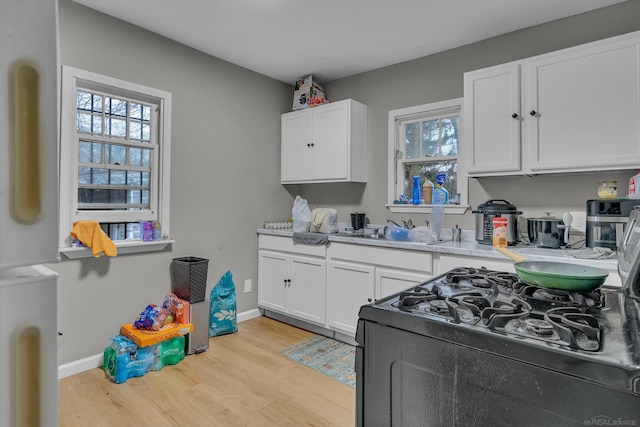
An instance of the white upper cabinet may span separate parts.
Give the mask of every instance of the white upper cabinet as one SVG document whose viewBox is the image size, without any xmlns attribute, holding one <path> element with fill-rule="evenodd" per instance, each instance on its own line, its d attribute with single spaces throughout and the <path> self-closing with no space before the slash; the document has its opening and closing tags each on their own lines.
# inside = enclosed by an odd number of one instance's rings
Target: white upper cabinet
<svg viewBox="0 0 640 427">
<path fill-rule="evenodd" d="M 528 118 L 526 128 L 526 136 L 530 144 L 528 148 L 529 170 L 533 173 L 543 173 L 547 171 L 585 171 L 636 168 L 640 162 L 640 33 L 629 36 L 618 37 L 530 59 L 525 62 L 528 77 L 525 95 Z"/>
<path fill-rule="evenodd" d="M 465 74 L 464 79 L 464 92 L 465 130 L 470 146 L 468 170 L 470 174 L 511 174 L 522 171 L 521 124 L 521 61 L 497 66 Z"/>
<path fill-rule="evenodd" d="M 640 32 L 628 34 L 465 74 L 465 130 L 470 142 L 469 171 L 470 176 L 488 176 L 610 170 L 634 168 L 640 163 Z"/>
<path fill-rule="evenodd" d="M 299 111 L 283 114 L 281 120 L 281 183 L 333 182 L 367 182 L 367 106 L 349 99 Z"/>
</svg>

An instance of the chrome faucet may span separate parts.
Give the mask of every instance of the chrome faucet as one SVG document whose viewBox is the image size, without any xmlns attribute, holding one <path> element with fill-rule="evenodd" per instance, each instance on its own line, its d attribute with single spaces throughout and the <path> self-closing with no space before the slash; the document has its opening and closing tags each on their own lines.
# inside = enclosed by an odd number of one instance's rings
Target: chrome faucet
<svg viewBox="0 0 640 427">
<path fill-rule="evenodd" d="M 387 224 L 388 223 L 391 223 L 399 227 L 403 227 L 401 226 L 397 223 L 394 221 L 390 219 L 386 219 Z"/>
<path fill-rule="evenodd" d="M 386 219 L 387 223 L 391 223 L 399 227 L 401 227 L 407 229 L 413 229 L 414 227 L 411 219 L 407 220 L 401 220 L 403 224 L 402 226 L 396 222 L 390 219 Z"/>
</svg>

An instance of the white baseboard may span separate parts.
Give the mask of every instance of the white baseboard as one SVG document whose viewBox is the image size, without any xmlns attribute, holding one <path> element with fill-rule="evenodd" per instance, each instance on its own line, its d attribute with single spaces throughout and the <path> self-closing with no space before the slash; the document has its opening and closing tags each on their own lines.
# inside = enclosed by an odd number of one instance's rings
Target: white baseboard
<svg viewBox="0 0 640 427">
<path fill-rule="evenodd" d="M 86 371 L 95 368 L 101 368 L 103 364 L 103 353 L 99 353 L 85 358 L 63 364 L 58 366 L 58 379 L 60 379 Z M 237 314 L 237 322 L 242 322 L 254 318 L 259 317 L 262 315 L 258 308 L 254 309 Z"/>
</svg>

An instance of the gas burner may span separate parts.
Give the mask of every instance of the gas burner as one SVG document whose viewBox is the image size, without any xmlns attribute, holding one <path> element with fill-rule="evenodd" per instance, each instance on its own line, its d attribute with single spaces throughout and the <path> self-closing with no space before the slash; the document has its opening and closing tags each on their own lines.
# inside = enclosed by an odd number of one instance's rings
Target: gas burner
<svg viewBox="0 0 640 427">
<path fill-rule="evenodd" d="M 521 299 L 513 298 L 512 302 L 508 302 L 497 300 L 492 303 L 490 307 L 485 308 L 481 313 L 481 323 L 492 330 L 503 328 L 511 320 L 517 318 L 524 318 L 528 316 L 532 309 L 531 306 Z"/>
<path fill-rule="evenodd" d="M 410 308 L 418 305 L 418 304 L 436 299 L 441 295 L 442 291 L 439 287 L 435 285 L 430 289 L 422 285 L 419 285 L 406 291 L 403 291 L 399 294 L 398 303 L 399 308 Z"/>
<path fill-rule="evenodd" d="M 532 297 L 550 301 L 571 302 L 571 297 L 568 291 L 553 289 L 542 288 L 534 291 Z"/>
<path fill-rule="evenodd" d="M 599 289 L 588 292 L 580 292 L 570 291 L 526 285 L 518 293 L 519 296 L 531 304 L 536 310 L 543 311 L 560 307 L 573 307 L 578 308 L 583 312 L 589 312 L 593 310 L 599 309 L 605 306 L 605 296 Z"/>
<path fill-rule="evenodd" d="M 519 277 L 512 273 L 487 270 L 483 267 L 479 269 L 473 268 L 458 268 L 448 272 L 443 282 L 453 287 L 463 287 L 467 286 L 479 289 L 485 289 L 496 293 L 511 294 L 514 292 L 514 287 L 521 288 Z"/>
<path fill-rule="evenodd" d="M 468 280 L 478 276 L 478 274 L 482 272 L 483 269 L 478 270 L 478 269 L 471 267 L 460 267 L 449 271 L 446 275 L 446 281 L 450 283 L 458 283 L 463 280 Z"/>
<path fill-rule="evenodd" d="M 532 318 L 529 318 L 524 321 L 527 331 L 528 331 L 535 335 L 544 336 L 548 336 L 553 334 L 553 325 L 550 323 L 544 320 Z"/>
<path fill-rule="evenodd" d="M 551 309 L 544 313 L 544 320 L 551 323 L 562 340 L 568 343 L 569 347 L 589 351 L 597 351 L 600 347 L 600 326 L 596 318 L 592 315 L 580 312 L 579 308 L 569 307 L 562 307 Z"/>
<path fill-rule="evenodd" d="M 424 307 L 424 311 L 432 312 L 438 314 L 450 314 L 450 307 L 445 300 L 435 300 L 430 300 Z"/>
<path fill-rule="evenodd" d="M 475 287 L 485 289 L 491 289 L 494 283 L 487 278 L 485 277 L 479 277 L 477 278 L 472 278 L 471 277 L 470 282 L 474 288 Z"/>
</svg>

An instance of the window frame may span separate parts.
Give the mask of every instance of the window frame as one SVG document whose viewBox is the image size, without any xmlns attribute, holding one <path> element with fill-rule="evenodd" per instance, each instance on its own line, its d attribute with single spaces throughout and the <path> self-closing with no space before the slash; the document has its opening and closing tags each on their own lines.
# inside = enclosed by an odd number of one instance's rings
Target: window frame
<svg viewBox="0 0 640 427">
<path fill-rule="evenodd" d="M 457 172 L 458 176 L 457 189 L 460 196 L 460 205 L 451 204 L 443 205 L 445 213 L 458 214 L 464 214 L 468 208 L 468 177 L 465 158 L 464 154 L 467 150 L 464 134 L 464 109 L 463 105 L 464 97 L 447 100 L 389 111 L 388 126 L 388 174 L 387 183 L 388 187 L 386 208 L 393 213 L 430 213 L 435 205 L 429 204 L 414 205 L 408 204 L 395 204 L 396 194 L 400 182 L 404 182 L 403 170 L 400 166 L 400 162 L 405 156 L 404 144 L 400 144 L 399 126 L 403 120 L 433 117 L 439 117 L 438 111 L 447 112 L 455 109 L 459 110 L 459 129 L 460 135 L 458 143 L 458 154 L 454 156 L 449 156 L 438 158 L 444 161 L 454 158 L 457 160 Z M 396 159 L 396 150 L 403 154 L 401 159 Z"/>
<path fill-rule="evenodd" d="M 70 233 L 74 221 L 82 219 L 94 219 L 103 222 L 131 222 L 146 220 L 155 220 L 160 221 L 163 233 L 163 241 L 147 242 L 131 239 L 114 241 L 121 253 L 160 250 L 173 241 L 167 239 L 170 234 L 170 168 L 171 146 L 171 93 L 68 66 L 62 66 L 60 130 L 60 157 L 59 161 L 60 191 L 60 210 L 59 243 L 60 251 L 70 258 L 82 257 L 68 255 L 80 249 L 74 247 Z M 150 131 L 157 132 L 157 145 L 151 160 L 158 173 L 151 176 L 150 211 L 121 211 L 103 212 L 91 218 L 91 210 L 80 213 L 77 209 L 78 177 L 78 167 L 80 163 L 78 156 L 79 141 L 83 139 L 92 139 L 92 134 L 76 133 L 77 89 L 106 93 L 109 95 L 156 105 L 160 111 L 152 113 L 157 116 L 157 126 Z"/>
</svg>

